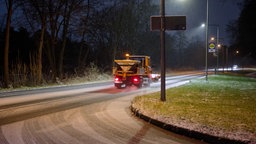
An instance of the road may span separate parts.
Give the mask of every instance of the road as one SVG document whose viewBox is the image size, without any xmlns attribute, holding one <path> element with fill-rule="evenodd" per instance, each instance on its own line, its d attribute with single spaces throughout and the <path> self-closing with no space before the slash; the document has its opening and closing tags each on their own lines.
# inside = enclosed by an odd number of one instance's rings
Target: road
<svg viewBox="0 0 256 144">
<path fill-rule="evenodd" d="M 154 83 L 149 87 L 138 89 L 132 86 L 125 89 L 118 89 L 113 86 L 112 82 L 99 83 L 73 86 L 49 88 L 27 91 L 17 91 L 6 93 L 0 93 L 0 144 L 86 144 L 84 143 L 93 144 L 157 144 L 203 144 L 203 142 L 169 132 L 145 122 L 132 114 L 129 107 L 132 99 L 136 96 L 146 94 L 160 90 L 160 83 Z M 173 87 L 184 83 L 191 79 L 201 77 L 197 75 L 186 75 L 166 78 L 166 87 Z"/>
</svg>

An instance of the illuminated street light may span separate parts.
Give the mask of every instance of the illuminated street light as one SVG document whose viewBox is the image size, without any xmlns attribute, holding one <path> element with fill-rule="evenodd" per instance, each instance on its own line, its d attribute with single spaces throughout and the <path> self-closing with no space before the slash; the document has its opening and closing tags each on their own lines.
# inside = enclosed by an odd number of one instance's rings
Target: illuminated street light
<svg viewBox="0 0 256 144">
<path fill-rule="evenodd" d="M 206 27 L 205 34 L 205 76 L 207 82 L 208 80 L 208 29 L 209 15 L 209 9 L 208 5 L 209 1 L 207 0 L 206 7 L 206 20 L 205 29 Z"/>
<path fill-rule="evenodd" d="M 205 76 L 207 82 L 208 80 L 208 35 L 209 19 L 209 0 L 207 0 L 206 3 L 206 23 L 201 25 L 201 27 L 205 27 Z"/>
</svg>

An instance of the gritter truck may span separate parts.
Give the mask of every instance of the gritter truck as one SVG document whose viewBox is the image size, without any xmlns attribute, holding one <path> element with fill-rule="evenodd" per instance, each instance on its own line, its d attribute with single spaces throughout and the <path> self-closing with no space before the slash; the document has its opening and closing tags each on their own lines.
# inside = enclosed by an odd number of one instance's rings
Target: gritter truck
<svg viewBox="0 0 256 144">
<path fill-rule="evenodd" d="M 143 85 L 148 86 L 149 86 L 152 81 L 154 81 L 160 77 L 155 77 L 155 73 L 153 78 L 152 75 L 152 70 L 150 64 L 150 58 L 149 56 L 141 55 L 132 55 L 126 54 L 126 59 L 118 60 L 114 60 L 113 72 L 114 78 L 114 83 L 115 87 L 120 88 L 125 88 L 125 87 L 133 85 L 139 87 L 137 88 L 141 88 Z"/>
</svg>

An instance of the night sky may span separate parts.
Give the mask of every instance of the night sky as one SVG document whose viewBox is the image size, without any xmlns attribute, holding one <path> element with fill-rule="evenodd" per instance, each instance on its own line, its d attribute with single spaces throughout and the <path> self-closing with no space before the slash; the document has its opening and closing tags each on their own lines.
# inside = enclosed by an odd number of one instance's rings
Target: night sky
<svg viewBox="0 0 256 144">
<path fill-rule="evenodd" d="M 187 28 L 186 32 L 189 37 L 196 36 L 197 36 L 204 40 L 205 36 L 205 32 L 203 28 L 199 26 L 203 23 L 205 23 L 206 19 L 206 0 L 165 0 L 165 6 L 166 4 L 165 12 L 166 10 L 166 15 L 186 15 L 187 17 Z M 220 42 L 229 45 L 229 40 L 228 35 L 226 32 L 226 26 L 230 21 L 239 19 L 238 18 L 240 13 L 240 9 L 236 3 L 240 2 L 244 0 L 209 0 L 209 24 L 219 25 L 220 31 L 220 38 L 221 38 Z M 209 30 L 209 36 L 213 36 L 216 35 L 216 27 L 211 27 L 210 25 Z M 1 8 L 0 13 L 0 17 L 3 18 L 3 16 L 6 10 Z M 4 1 L 0 0 L 0 6 L 3 7 L 4 5 Z M 154 0 L 155 4 L 159 4 L 160 0 Z M 158 15 L 160 14 L 156 14 L 154 15 Z M 2 22 L 1 25 L 3 24 Z"/>
<path fill-rule="evenodd" d="M 205 30 L 201 27 L 200 27 L 202 23 L 205 23 L 206 19 L 206 0 L 165 0 L 166 8 L 165 6 L 166 15 L 186 15 L 187 17 L 187 30 L 188 36 L 197 36 L 203 39 L 205 39 Z M 219 34 L 220 42 L 226 45 L 229 45 L 230 39 L 229 41 L 228 35 L 226 32 L 226 26 L 230 21 L 237 20 L 240 14 L 240 9 L 237 3 L 242 1 L 244 0 L 209 0 L 209 25 L 219 25 L 219 30 L 220 28 Z M 216 34 L 217 28 L 213 26 L 209 26 L 209 36 L 216 36 Z"/>
</svg>

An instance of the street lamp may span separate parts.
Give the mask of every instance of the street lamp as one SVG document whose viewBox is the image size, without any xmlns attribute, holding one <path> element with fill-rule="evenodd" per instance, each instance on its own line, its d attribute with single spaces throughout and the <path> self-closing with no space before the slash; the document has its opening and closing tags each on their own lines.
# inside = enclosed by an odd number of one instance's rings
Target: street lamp
<svg viewBox="0 0 256 144">
<path fill-rule="evenodd" d="M 220 45 L 218 40 L 217 46 L 216 50 L 217 48 L 217 73 L 219 70 L 219 53 L 220 55 L 219 51 L 221 48 L 221 43 Z"/>
<path fill-rule="evenodd" d="M 205 76 L 207 82 L 208 80 L 208 29 L 209 15 L 209 6 L 208 8 L 209 1 L 207 0 L 206 7 L 206 17 L 205 32 Z"/>
</svg>

